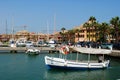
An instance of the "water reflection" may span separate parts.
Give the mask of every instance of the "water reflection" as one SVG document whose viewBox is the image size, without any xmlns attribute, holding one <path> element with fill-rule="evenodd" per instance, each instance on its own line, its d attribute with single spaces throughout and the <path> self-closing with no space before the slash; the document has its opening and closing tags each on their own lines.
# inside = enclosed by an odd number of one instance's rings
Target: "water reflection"
<svg viewBox="0 0 120 80">
<path fill-rule="evenodd" d="M 105 80 L 106 78 L 105 79 L 106 74 L 105 70 L 98 70 L 88 71 L 90 70 L 82 71 L 73 71 L 69 70 L 71 71 L 65 70 L 51 69 L 50 70 L 46 70 L 45 74 L 44 74 L 45 76 L 45 80 Z"/>
</svg>

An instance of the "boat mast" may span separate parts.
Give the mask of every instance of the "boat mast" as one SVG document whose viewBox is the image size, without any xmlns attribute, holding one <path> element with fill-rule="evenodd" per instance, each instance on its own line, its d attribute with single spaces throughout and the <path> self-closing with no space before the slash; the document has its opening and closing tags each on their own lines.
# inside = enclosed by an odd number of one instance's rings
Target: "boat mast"
<svg viewBox="0 0 120 80">
<path fill-rule="evenodd" d="M 14 22 L 12 17 L 12 39 L 14 39 Z"/>
<path fill-rule="evenodd" d="M 47 41 L 49 41 L 49 24 L 47 20 Z"/>
<path fill-rule="evenodd" d="M 56 14 L 54 14 L 54 30 L 53 35 L 54 33 L 55 34 L 56 30 Z M 54 36 L 54 40 L 55 39 L 55 35 Z"/>
<path fill-rule="evenodd" d="M 7 29 L 8 31 L 7 26 L 7 18 L 6 20 L 6 36 L 8 33 Z"/>
</svg>

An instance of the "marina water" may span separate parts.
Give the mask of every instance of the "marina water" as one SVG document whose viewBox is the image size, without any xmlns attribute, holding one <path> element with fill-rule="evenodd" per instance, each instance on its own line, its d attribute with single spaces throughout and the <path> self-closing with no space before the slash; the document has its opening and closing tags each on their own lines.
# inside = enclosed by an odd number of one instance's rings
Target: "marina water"
<svg viewBox="0 0 120 80">
<path fill-rule="evenodd" d="M 45 52 L 38 55 L 30 55 L 19 53 L 14 54 L 8 53 L 1 53 L 0 56 L 0 80 L 120 80 L 120 59 L 116 58 L 108 57 L 110 60 L 110 67 L 108 69 L 100 70 L 92 70 L 94 71 L 87 70 L 83 71 L 79 70 L 75 71 L 71 70 L 66 70 L 52 69 L 48 69 L 45 65 L 44 60 L 44 56 L 48 55 L 51 56 L 55 56 L 58 54 L 49 54 L 46 52 Z M 87 55 L 83 55 L 82 57 L 86 58 Z M 71 55 L 74 57 L 75 54 L 73 54 Z M 95 57 L 93 56 L 92 56 L 93 58 Z"/>
</svg>

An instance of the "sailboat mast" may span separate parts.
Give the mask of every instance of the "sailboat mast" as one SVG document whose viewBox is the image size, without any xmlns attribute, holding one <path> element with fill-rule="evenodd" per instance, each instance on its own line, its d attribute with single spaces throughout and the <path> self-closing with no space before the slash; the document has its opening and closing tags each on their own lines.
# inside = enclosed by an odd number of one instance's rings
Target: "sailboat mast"
<svg viewBox="0 0 120 80">
<path fill-rule="evenodd" d="M 54 34 L 56 31 L 56 13 L 54 16 Z"/>
<path fill-rule="evenodd" d="M 6 22 L 6 36 L 8 34 L 7 27 L 7 19 Z"/>
<path fill-rule="evenodd" d="M 47 41 L 49 41 L 49 24 L 47 20 Z"/>
<path fill-rule="evenodd" d="M 12 37 L 14 40 L 14 22 L 12 17 Z"/>
</svg>

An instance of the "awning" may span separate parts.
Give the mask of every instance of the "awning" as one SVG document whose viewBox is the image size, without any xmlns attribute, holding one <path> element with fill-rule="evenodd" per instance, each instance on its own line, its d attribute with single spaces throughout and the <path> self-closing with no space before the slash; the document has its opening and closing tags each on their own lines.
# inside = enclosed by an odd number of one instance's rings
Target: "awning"
<svg viewBox="0 0 120 80">
<path fill-rule="evenodd" d="M 111 52 L 111 50 L 105 49 L 101 49 L 91 48 L 79 47 L 73 47 L 73 50 L 83 53 L 92 54 L 110 54 Z"/>
</svg>

